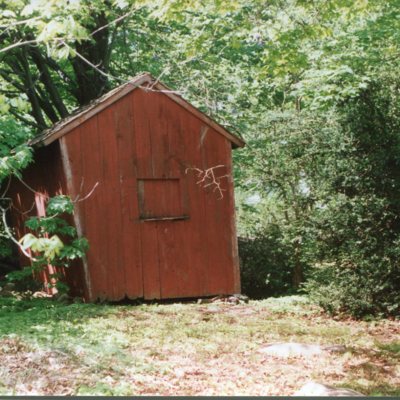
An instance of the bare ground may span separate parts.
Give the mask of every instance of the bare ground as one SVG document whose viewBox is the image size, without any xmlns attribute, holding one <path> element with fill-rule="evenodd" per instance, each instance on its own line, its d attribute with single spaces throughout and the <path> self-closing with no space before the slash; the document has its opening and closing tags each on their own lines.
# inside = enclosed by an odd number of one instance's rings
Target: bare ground
<svg viewBox="0 0 400 400">
<path fill-rule="evenodd" d="M 75 305 L 31 310 L 25 309 L 14 316 L 15 330 L 12 325 L 13 320 L 0 316 L 0 394 L 19 395 L 97 395 L 291 395 L 307 382 L 312 380 L 331 385 L 351 388 L 368 395 L 400 395 L 400 346 L 400 321 L 359 322 L 351 320 L 333 320 L 299 297 L 292 297 L 234 305 L 222 302 L 213 304 L 184 304 L 125 306 Z M 297 342 L 313 344 L 346 346 L 343 353 L 325 353 L 319 356 L 282 358 L 266 355 L 259 351 L 268 344 L 279 342 Z M 1 323 L 8 323 L 8 327 L 1 327 Z M 29 312 L 35 317 L 31 322 Z"/>
</svg>

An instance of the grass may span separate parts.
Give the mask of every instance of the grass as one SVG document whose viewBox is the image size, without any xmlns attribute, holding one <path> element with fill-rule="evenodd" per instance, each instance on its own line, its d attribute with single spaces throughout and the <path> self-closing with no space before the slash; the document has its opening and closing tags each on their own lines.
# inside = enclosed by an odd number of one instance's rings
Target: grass
<svg viewBox="0 0 400 400">
<path fill-rule="evenodd" d="M 0 395 L 266 395 L 291 395 L 309 380 L 354 389 L 368 395 L 400 395 L 399 342 L 399 323 L 395 321 L 336 321 L 328 317 L 303 297 L 293 296 L 235 305 L 224 303 L 198 304 L 192 303 L 125 305 L 62 304 L 46 299 L 20 300 L 13 298 L 0 298 Z M 346 346 L 347 351 L 318 357 L 282 359 L 265 355 L 259 351 L 268 343 L 284 341 Z"/>
</svg>

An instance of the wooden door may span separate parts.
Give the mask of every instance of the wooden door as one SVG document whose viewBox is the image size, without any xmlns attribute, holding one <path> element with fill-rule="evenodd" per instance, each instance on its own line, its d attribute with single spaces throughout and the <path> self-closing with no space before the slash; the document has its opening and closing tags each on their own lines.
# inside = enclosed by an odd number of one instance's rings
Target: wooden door
<svg viewBox="0 0 400 400">
<path fill-rule="evenodd" d="M 184 237 L 185 223 L 189 219 L 185 198 L 184 183 L 180 177 L 172 178 L 144 178 L 138 179 L 138 194 L 139 214 L 142 236 L 143 289 L 145 299 L 182 297 L 181 287 L 185 279 L 185 270 L 187 266 L 184 259 L 186 252 Z"/>
</svg>

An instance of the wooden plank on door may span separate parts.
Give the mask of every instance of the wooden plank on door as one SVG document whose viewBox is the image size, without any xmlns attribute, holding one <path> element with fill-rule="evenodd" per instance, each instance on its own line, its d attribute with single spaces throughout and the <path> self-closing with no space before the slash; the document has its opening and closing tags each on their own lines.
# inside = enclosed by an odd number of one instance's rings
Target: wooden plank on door
<svg viewBox="0 0 400 400">
<path fill-rule="evenodd" d="M 185 276 L 187 272 L 187 267 L 184 262 L 184 256 L 187 250 L 182 228 L 185 220 L 179 218 L 185 218 L 182 208 L 181 179 L 166 179 L 164 180 L 156 180 L 157 185 L 152 184 L 152 189 L 155 190 L 154 194 L 159 200 L 155 214 L 162 216 L 157 222 L 160 277 L 161 298 L 165 298 L 184 297 L 184 292 L 181 290 L 182 284 L 185 280 Z M 172 220 L 163 220 L 164 216 Z"/>
<path fill-rule="evenodd" d="M 160 118 L 160 131 L 157 139 L 158 145 L 159 167 L 162 171 L 163 176 L 170 177 L 166 184 L 162 207 L 163 215 L 172 215 L 183 218 L 166 222 L 158 222 L 158 238 L 160 257 L 161 296 L 164 298 L 192 297 L 197 295 L 190 286 L 194 283 L 191 276 L 191 268 L 188 261 L 188 255 L 187 230 L 189 214 L 187 190 L 185 171 L 182 160 L 185 156 L 181 119 L 182 114 L 188 114 L 179 105 L 173 102 L 167 96 L 163 95 L 159 97 L 158 114 Z"/>
<path fill-rule="evenodd" d="M 119 100 L 115 115 L 115 125 L 118 149 L 119 161 L 119 169 L 121 189 L 120 191 L 121 199 L 121 212 L 120 214 L 122 231 L 121 242 L 121 264 L 124 269 L 126 296 L 131 299 L 142 297 L 143 293 L 142 256 L 141 250 L 140 227 L 138 205 L 137 179 L 136 132 L 134 127 L 133 92 Z"/>
<path fill-rule="evenodd" d="M 187 113 L 180 113 L 180 136 L 173 139 L 182 142 L 180 159 L 183 161 L 184 174 L 183 178 L 186 185 L 188 207 L 189 209 L 189 218 L 185 223 L 183 232 L 186 250 L 185 268 L 185 272 L 181 290 L 185 297 L 204 296 L 209 294 L 205 283 L 207 278 L 208 253 L 204 234 L 206 218 L 204 203 L 204 192 L 201 186 L 197 183 L 199 179 L 194 168 L 202 168 L 201 141 L 204 128 L 202 122 L 192 115 Z"/>
<path fill-rule="evenodd" d="M 150 93 L 147 93 L 142 90 L 137 90 L 133 92 L 132 101 L 133 101 L 134 127 L 136 143 L 137 175 L 138 178 L 148 178 L 154 177 L 153 173 L 152 156 L 152 147 L 149 120 L 150 116 L 149 111 L 152 107 Z M 160 287 L 159 264 L 158 248 L 157 229 L 157 224 L 140 220 L 140 231 L 142 262 L 143 288 L 144 298 L 149 299 L 160 298 Z M 140 192 L 144 187 L 138 185 L 138 197 L 140 197 Z"/>
<path fill-rule="evenodd" d="M 173 203 L 175 199 L 170 198 L 169 193 L 174 183 L 163 179 L 169 176 L 168 165 L 169 152 L 168 145 L 168 136 L 166 114 L 168 110 L 168 105 L 165 101 L 166 96 L 160 93 L 151 92 L 147 95 L 151 100 L 151 106 L 148 107 L 149 131 L 151 138 L 151 150 L 152 168 L 153 176 L 156 180 L 147 182 L 147 192 L 145 188 L 145 203 L 149 204 L 149 211 L 154 213 L 155 217 L 167 217 L 173 215 Z M 160 283 L 160 298 L 179 296 L 179 291 L 176 290 L 177 279 L 176 274 L 176 266 L 178 255 L 175 248 L 175 241 L 174 237 L 175 225 L 171 222 L 154 222 L 156 226 L 158 249 L 158 260 Z"/>
</svg>

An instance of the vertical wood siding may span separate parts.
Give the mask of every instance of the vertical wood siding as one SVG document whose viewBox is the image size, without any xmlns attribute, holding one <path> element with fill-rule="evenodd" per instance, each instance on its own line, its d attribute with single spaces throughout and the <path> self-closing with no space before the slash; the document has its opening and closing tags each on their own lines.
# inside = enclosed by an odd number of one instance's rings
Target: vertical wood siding
<svg viewBox="0 0 400 400">
<path fill-rule="evenodd" d="M 138 89 L 130 93 L 83 123 L 60 139 L 65 147 L 71 171 L 67 187 L 73 196 L 84 196 L 99 184 L 90 197 L 76 205 L 83 235 L 89 239 L 90 247 L 87 256 L 88 277 L 91 288 L 84 287 L 87 300 L 105 299 L 118 300 L 125 298 L 180 298 L 235 293 L 240 290 L 234 217 L 233 183 L 231 178 L 222 178 L 223 198 L 211 187 L 202 187 L 196 172 L 190 168 L 208 169 L 220 165 L 225 166 L 215 171 L 219 176 L 231 173 L 231 142 L 163 93 L 142 91 Z M 32 183 L 40 169 L 36 162 L 25 177 Z M 51 174 L 42 190 L 53 191 L 55 175 Z M 50 172 L 55 164 L 61 167 L 57 159 L 50 159 L 45 166 Z M 82 288 L 84 280 L 81 266 L 79 270 Z M 21 197 L 32 197 L 21 192 Z M 64 193 L 66 185 L 61 185 Z"/>
</svg>

